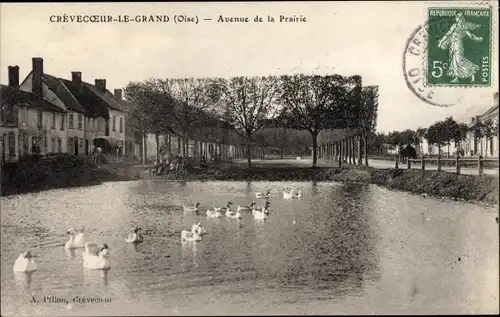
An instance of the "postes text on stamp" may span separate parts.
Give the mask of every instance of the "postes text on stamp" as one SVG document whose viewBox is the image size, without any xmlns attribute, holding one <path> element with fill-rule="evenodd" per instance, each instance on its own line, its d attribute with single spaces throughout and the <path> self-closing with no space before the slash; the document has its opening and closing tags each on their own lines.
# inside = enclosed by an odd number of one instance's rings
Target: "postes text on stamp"
<svg viewBox="0 0 500 317">
<path fill-rule="evenodd" d="M 490 8 L 428 8 L 427 37 L 426 80 L 427 86 L 491 86 L 492 58 L 492 13 Z"/>
</svg>

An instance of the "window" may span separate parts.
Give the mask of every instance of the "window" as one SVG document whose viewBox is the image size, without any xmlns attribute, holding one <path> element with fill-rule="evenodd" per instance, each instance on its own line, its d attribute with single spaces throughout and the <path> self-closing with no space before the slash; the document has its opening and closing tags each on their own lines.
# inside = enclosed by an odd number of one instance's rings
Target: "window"
<svg viewBox="0 0 500 317">
<path fill-rule="evenodd" d="M 83 118 L 82 114 L 78 114 L 77 119 L 78 117 L 78 130 L 83 130 Z"/>
<path fill-rule="evenodd" d="M 83 148 L 83 139 L 79 138 L 78 140 L 78 144 L 79 148 Z"/>
<path fill-rule="evenodd" d="M 52 137 L 54 138 L 51 138 L 51 146 L 52 150 L 51 151 L 52 153 L 56 153 L 57 152 L 56 143 L 56 138 Z"/>
<path fill-rule="evenodd" d="M 105 123 L 105 136 L 109 136 L 109 120 L 106 120 Z"/>
<path fill-rule="evenodd" d="M 64 152 L 62 150 L 62 139 L 58 139 L 57 141 L 58 145 L 58 152 L 60 153 Z"/>
<path fill-rule="evenodd" d="M 120 128 L 119 132 L 122 133 L 123 133 L 123 119 L 124 118 L 120 117 L 120 125 L 119 130 Z"/>
<path fill-rule="evenodd" d="M 113 131 L 116 131 L 116 117 L 114 116 L 112 117 L 113 121 L 113 126 L 112 127 Z"/>
<path fill-rule="evenodd" d="M 56 114 L 54 113 L 52 113 L 52 120 L 51 129 L 55 129 L 56 123 Z"/>
<path fill-rule="evenodd" d="M 69 125 L 69 129 L 74 129 L 73 114 L 71 113 L 69 113 L 68 116 Z"/>
<path fill-rule="evenodd" d="M 8 134 L 9 153 L 9 157 L 13 158 L 14 157 L 16 156 L 16 137 L 14 133 L 12 132 Z"/>
<path fill-rule="evenodd" d="M 65 130 L 65 117 L 62 113 L 61 115 L 60 126 L 60 130 L 63 131 Z"/>
<path fill-rule="evenodd" d="M 42 125 L 43 115 L 41 110 L 38 110 L 37 113 L 37 126 L 40 130 L 42 127 Z"/>
<path fill-rule="evenodd" d="M 17 125 L 17 119 L 18 107 L 14 105 L 8 104 L 3 103 L 0 109 L 0 122 L 3 122 L 8 125 Z"/>
<path fill-rule="evenodd" d="M 22 107 L 20 110 L 20 114 L 21 114 L 20 116 L 21 124 L 26 124 L 27 120 L 27 109 L 26 107 Z"/>
</svg>

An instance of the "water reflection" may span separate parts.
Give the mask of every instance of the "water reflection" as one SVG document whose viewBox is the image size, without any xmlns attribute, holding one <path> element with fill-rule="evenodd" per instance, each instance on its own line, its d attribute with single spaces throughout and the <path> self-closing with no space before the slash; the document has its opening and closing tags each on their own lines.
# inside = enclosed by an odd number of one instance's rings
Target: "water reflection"
<svg viewBox="0 0 500 317">
<path fill-rule="evenodd" d="M 77 250 L 73 249 L 64 248 L 65 253 L 69 259 L 73 259 L 75 257 L 76 251 Z"/>
<path fill-rule="evenodd" d="M 282 314 L 290 312 L 305 312 L 310 305 L 309 313 L 330 312 L 356 313 L 400 311 L 407 312 L 411 308 L 425 307 L 436 313 L 435 307 L 462 307 L 460 303 L 473 301 L 457 282 L 486 298 L 473 312 L 482 312 L 480 305 L 491 310 L 490 299 L 496 288 L 488 284 L 492 277 L 498 277 L 498 254 L 491 251 L 491 246 L 498 247 L 498 225 L 491 221 L 486 208 L 413 196 L 356 184 L 314 183 L 225 182 L 187 183 L 155 182 L 132 182 L 94 186 L 77 190 L 53 191 L 2 199 L 1 259 L 14 259 L 22 249 L 31 248 L 40 256 L 40 264 L 45 268 L 36 274 L 37 287 L 32 287 L 30 279 L 12 278 L 11 262 L 2 261 L 1 288 L 15 291 L 2 293 L 2 311 L 21 312 L 23 296 L 14 289 L 21 287 L 36 288 L 33 292 L 46 293 L 75 292 L 83 294 L 97 294 L 115 298 L 115 311 L 102 308 L 101 315 L 119 315 L 126 314 L 151 315 L 177 311 L 187 314 L 208 314 L 210 307 L 224 307 L 212 310 L 210 314 Z M 112 278 L 107 271 L 82 270 L 81 258 L 72 250 L 62 251 L 64 241 L 59 234 L 76 225 L 85 227 L 92 241 L 108 243 L 111 247 Z M 272 189 L 270 217 L 265 221 L 256 221 L 250 212 L 243 212 L 241 221 L 226 218 L 208 219 L 202 214 L 206 209 L 232 201 L 236 205 L 248 205 L 254 200 L 261 206 L 265 200 L 256 200 L 254 192 L 261 192 L 268 188 Z M 207 231 L 201 242 L 181 244 L 180 230 L 189 230 L 193 222 L 201 222 Z M 125 234 L 137 223 L 145 230 L 143 244 L 125 243 Z M 200 201 L 201 215 L 183 214 L 181 204 Z M 302 199 L 284 200 L 281 194 L 287 188 L 301 189 Z M 453 294 L 442 296 L 448 290 L 438 285 L 453 285 Z M 48 307 L 45 315 L 61 315 L 60 311 Z M 83 305 L 78 312 L 84 316 L 89 312 Z M 422 213 L 432 220 L 423 222 Z M 464 260 L 456 264 L 457 254 Z"/>
<path fill-rule="evenodd" d="M 93 286 L 108 286 L 109 282 L 108 280 L 109 270 L 95 270 L 83 269 L 83 273 L 84 277 L 86 283 Z"/>
<path fill-rule="evenodd" d="M 17 286 L 25 289 L 30 289 L 32 280 L 32 275 L 36 272 L 14 272 L 14 276 Z"/>
</svg>

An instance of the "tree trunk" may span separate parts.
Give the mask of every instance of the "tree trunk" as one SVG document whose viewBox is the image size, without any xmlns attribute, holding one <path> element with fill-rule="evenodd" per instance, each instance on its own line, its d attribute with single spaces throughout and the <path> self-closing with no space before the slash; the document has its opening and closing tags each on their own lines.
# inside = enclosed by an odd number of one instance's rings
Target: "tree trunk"
<svg viewBox="0 0 500 317">
<path fill-rule="evenodd" d="M 169 155 L 171 154 L 172 150 L 171 134 L 170 133 L 168 134 L 167 135 L 168 149 Z"/>
<path fill-rule="evenodd" d="M 177 152 L 179 156 L 182 152 L 181 147 L 181 140 L 180 136 L 177 136 Z"/>
<path fill-rule="evenodd" d="M 248 168 L 251 168 L 251 161 L 252 155 L 251 150 L 251 146 L 250 141 L 247 145 L 247 162 Z"/>
<path fill-rule="evenodd" d="M 146 133 L 143 133 L 142 136 L 142 157 L 143 165 L 146 165 L 147 163 L 147 157 L 146 140 Z"/>
<path fill-rule="evenodd" d="M 358 165 L 362 165 L 362 160 L 361 143 L 361 137 L 358 136 L 357 139 L 357 147 L 358 161 Z"/>
<path fill-rule="evenodd" d="M 283 159 L 284 157 L 284 147 L 281 147 L 280 150 L 280 158 Z"/>
<path fill-rule="evenodd" d="M 365 166 L 368 167 L 369 165 L 368 159 L 367 142 L 367 138 L 365 135 L 363 138 L 364 152 L 364 156 Z"/>
<path fill-rule="evenodd" d="M 316 132 L 311 132 L 312 141 L 313 149 L 313 154 L 312 152 L 313 160 L 312 167 L 316 167 L 317 165 L 317 137 L 318 133 Z"/>
<path fill-rule="evenodd" d="M 156 162 L 159 163 L 160 161 L 160 154 L 159 150 L 160 150 L 159 138 L 159 134 L 157 133 L 155 134 L 156 148 Z"/>
</svg>

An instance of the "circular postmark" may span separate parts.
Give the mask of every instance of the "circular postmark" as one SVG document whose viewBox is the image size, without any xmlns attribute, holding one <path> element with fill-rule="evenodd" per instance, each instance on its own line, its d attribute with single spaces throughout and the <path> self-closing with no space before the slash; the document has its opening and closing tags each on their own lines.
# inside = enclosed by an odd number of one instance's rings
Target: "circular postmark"
<svg viewBox="0 0 500 317">
<path fill-rule="evenodd" d="M 442 38 L 448 35 L 454 22 L 450 24 L 450 20 L 445 18 L 441 19 L 437 18 L 427 22 L 417 27 L 411 34 L 406 42 L 402 64 L 404 78 L 407 86 L 419 99 L 433 106 L 442 107 L 450 107 L 461 104 L 467 103 L 467 100 L 477 97 L 478 88 L 487 87 L 483 85 L 481 86 L 476 83 L 454 83 L 451 76 L 449 83 L 439 84 L 429 84 L 428 80 L 436 78 L 443 78 L 447 72 L 447 68 L 451 66 L 451 60 L 443 60 L 430 62 L 428 56 L 430 47 L 432 47 L 435 55 L 435 49 L 446 49 L 442 45 Z"/>
<path fill-rule="evenodd" d="M 460 96 L 456 94 L 455 90 L 448 87 L 440 87 L 428 86 L 426 82 L 427 67 L 427 47 L 430 40 L 438 40 L 436 39 L 429 39 L 428 34 L 429 26 L 446 32 L 447 25 L 441 20 L 436 20 L 429 23 L 428 21 L 422 25 L 418 26 L 411 34 L 406 43 L 402 61 L 403 72 L 406 84 L 411 91 L 421 100 L 433 106 L 446 107 L 455 106 L 460 100 Z"/>
</svg>

